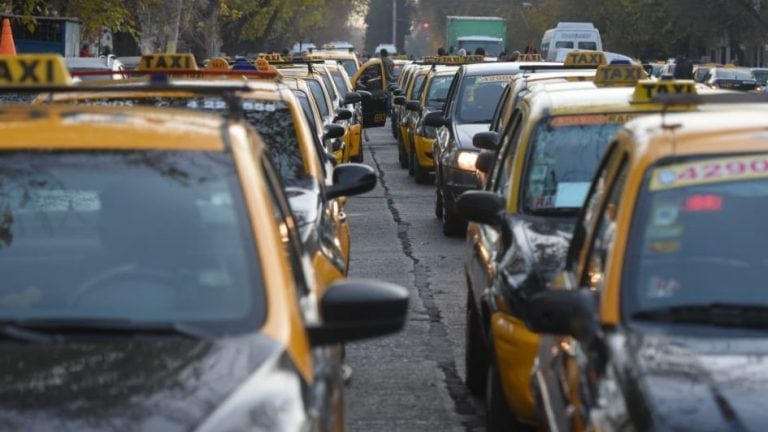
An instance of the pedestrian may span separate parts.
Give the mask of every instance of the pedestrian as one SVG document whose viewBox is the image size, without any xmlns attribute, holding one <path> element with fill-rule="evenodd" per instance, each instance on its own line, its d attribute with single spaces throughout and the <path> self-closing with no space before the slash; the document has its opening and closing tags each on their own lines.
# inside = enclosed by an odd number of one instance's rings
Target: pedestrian
<svg viewBox="0 0 768 432">
<path fill-rule="evenodd" d="M 532 40 L 529 39 L 526 47 L 523 52 L 525 54 L 538 54 L 538 50 L 535 47 Z"/>
<path fill-rule="evenodd" d="M 479 47 L 475 49 L 474 55 L 482 55 L 484 58 L 486 55 L 486 53 L 483 47 Z"/>
<path fill-rule="evenodd" d="M 82 44 L 80 52 L 80 57 L 90 57 L 90 52 L 89 45 L 87 44 Z"/>
<path fill-rule="evenodd" d="M 508 61 L 512 62 L 517 61 L 520 55 L 520 53 L 518 50 L 514 50 L 509 56 Z"/>
<path fill-rule="evenodd" d="M 387 82 L 394 82 L 394 63 L 390 57 L 388 52 L 386 48 L 382 48 L 379 53 L 380 55 L 383 66 L 384 66 L 385 78 Z"/>
<path fill-rule="evenodd" d="M 466 56 L 466 50 L 463 48 L 462 48 L 458 50 L 457 55 L 460 56 Z"/>
<path fill-rule="evenodd" d="M 687 56 L 683 54 L 676 59 L 673 75 L 675 79 L 693 79 L 693 64 L 691 60 Z"/>
<path fill-rule="evenodd" d="M 439 47 L 437 51 L 437 55 L 440 56 L 445 56 L 447 54 L 445 48 L 441 47 Z"/>
</svg>

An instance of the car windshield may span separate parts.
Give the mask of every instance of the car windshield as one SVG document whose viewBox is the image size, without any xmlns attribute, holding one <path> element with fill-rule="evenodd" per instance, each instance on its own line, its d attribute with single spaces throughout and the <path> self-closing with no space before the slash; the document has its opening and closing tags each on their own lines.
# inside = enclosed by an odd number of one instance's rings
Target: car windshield
<svg viewBox="0 0 768 432">
<path fill-rule="evenodd" d="M 637 204 L 627 249 L 622 286 L 624 311 L 630 316 L 637 312 L 684 306 L 720 305 L 744 305 L 768 308 L 768 295 L 763 289 L 768 268 L 768 250 L 765 246 L 768 228 L 768 154 L 723 158 L 694 159 L 681 163 L 666 163 L 649 170 Z"/>
<path fill-rule="evenodd" d="M 613 120 L 605 115 L 586 115 L 582 116 L 562 116 L 546 119 L 538 124 L 529 145 L 524 177 L 525 181 L 522 193 L 525 210 L 532 213 L 546 213 L 556 209 L 577 209 L 582 206 L 590 185 L 591 180 L 599 162 L 612 137 L 621 126 L 622 122 Z"/>
<path fill-rule="evenodd" d="M 257 130 L 263 139 L 285 185 L 302 187 L 312 181 L 306 170 L 292 115 L 288 105 L 282 102 L 248 99 L 242 101 L 242 106 L 245 117 L 249 124 Z M 93 105 L 130 106 L 148 105 L 162 107 L 183 108 L 202 111 L 224 113 L 229 109 L 227 104 L 221 97 L 165 97 L 161 96 L 141 97 L 131 97 L 100 95 L 85 99 L 59 99 L 55 103 L 73 103 Z"/>
<path fill-rule="evenodd" d="M 760 84 L 764 86 L 768 80 L 768 70 L 753 70 L 752 72 L 755 78 Z"/>
<path fill-rule="evenodd" d="M 504 88 L 514 76 L 509 74 L 503 75 L 473 76 L 465 77 L 459 92 L 456 117 L 459 124 L 468 123 L 491 123 L 494 112 Z"/>
<path fill-rule="evenodd" d="M 312 93 L 317 105 L 321 115 L 324 118 L 329 116 L 329 108 L 325 97 L 325 93 L 320 83 L 313 79 L 307 79 L 306 81 Z"/>
<path fill-rule="evenodd" d="M 445 104 L 448 92 L 452 81 L 454 77 L 453 75 L 446 75 L 442 76 L 434 76 L 430 83 L 427 95 L 426 105 L 431 108 L 440 109 Z"/>
<path fill-rule="evenodd" d="M 231 153 L 186 151 L 18 152 L 0 152 L 0 273 L 4 276 L 0 288 L 0 320 L 116 320 L 132 323 L 192 323 L 219 332 L 237 332 L 260 325 L 266 315 L 262 277 L 235 164 Z"/>
</svg>

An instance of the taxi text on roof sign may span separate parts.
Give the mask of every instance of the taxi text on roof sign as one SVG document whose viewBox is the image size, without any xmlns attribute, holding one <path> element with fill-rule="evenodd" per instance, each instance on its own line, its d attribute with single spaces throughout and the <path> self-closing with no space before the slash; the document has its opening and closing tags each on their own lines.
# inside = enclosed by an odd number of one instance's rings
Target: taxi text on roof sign
<svg viewBox="0 0 768 432">
<path fill-rule="evenodd" d="M 594 80 L 594 84 L 601 86 L 633 86 L 643 79 L 647 78 L 645 71 L 640 65 L 602 65 L 598 67 Z"/>
<path fill-rule="evenodd" d="M 484 56 L 480 55 L 470 55 L 466 56 L 450 55 L 445 56 L 425 56 L 421 62 L 425 64 L 450 65 L 456 65 L 474 63 L 479 63 L 484 62 Z"/>
<path fill-rule="evenodd" d="M 655 96 L 667 94 L 671 95 L 688 94 L 697 94 L 696 86 L 694 81 L 690 80 L 664 81 L 653 81 L 648 80 L 638 82 L 635 88 L 632 98 L 633 102 L 640 103 L 650 103 Z"/>
<path fill-rule="evenodd" d="M 189 53 L 185 53 L 181 54 L 150 54 L 142 56 L 137 69 L 141 71 L 154 71 L 183 70 L 193 70 L 198 68 L 194 57 L 195 56 Z"/>
<path fill-rule="evenodd" d="M 262 53 L 258 55 L 258 59 L 263 59 L 269 62 L 279 63 L 283 63 L 287 61 L 281 54 L 277 53 Z"/>
<path fill-rule="evenodd" d="M 0 55 L 0 86 L 7 87 L 22 87 L 39 85 L 43 86 L 60 85 L 67 85 L 71 84 L 72 80 L 65 63 L 61 56 L 53 54 L 22 54 L 18 55 Z"/>
<path fill-rule="evenodd" d="M 229 64 L 226 59 L 220 57 L 216 57 L 209 60 L 207 65 L 207 69 L 212 70 L 230 70 Z"/>
<path fill-rule="evenodd" d="M 563 65 L 568 66 L 597 67 L 608 63 L 606 58 L 603 52 L 595 51 L 570 51 L 567 55 Z"/>
<path fill-rule="evenodd" d="M 528 53 L 530 54 L 520 54 L 517 59 L 517 61 L 522 62 L 543 62 L 543 58 L 542 58 L 541 54 L 532 54 Z"/>
</svg>

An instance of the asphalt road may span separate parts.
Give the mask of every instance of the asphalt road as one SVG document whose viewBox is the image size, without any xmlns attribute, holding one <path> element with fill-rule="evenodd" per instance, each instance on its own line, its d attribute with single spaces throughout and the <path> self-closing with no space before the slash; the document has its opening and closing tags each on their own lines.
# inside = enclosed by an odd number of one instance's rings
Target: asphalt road
<svg viewBox="0 0 768 432">
<path fill-rule="evenodd" d="M 434 214 L 435 190 L 433 185 L 417 185 L 398 164 L 396 142 L 388 127 L 367 129 L 369 141 L 364 144 L 365 162 L 377 170 L 379 179 L 376 189 L 362 196 L 350 198 L 346 210 L 350 221 L 352 240 L 350 276 L 380 279 L 406 286 L 411 292 L 410 314 L 404 330 L 396 335 L 347 346 L 347 362 L 353 369 L 353 378 L 345 390 L 346 426 L 347 431 L 484 431 L 483 402 L 470 396 L 464 385 L 464 320 L 466 297 L 463 267 L 463 259 L 466 249 L 464 239 L 443 237 L 440 223 Z"/>
</svg>

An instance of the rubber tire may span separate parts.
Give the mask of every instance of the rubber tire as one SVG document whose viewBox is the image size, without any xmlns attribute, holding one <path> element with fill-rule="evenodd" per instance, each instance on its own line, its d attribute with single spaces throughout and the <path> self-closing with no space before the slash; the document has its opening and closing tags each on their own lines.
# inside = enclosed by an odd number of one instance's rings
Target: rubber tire
<svg viewBox="0 0 768 432">
<path fill-rule="evenodd" d="M 442 231 L 444 235 L 450 237 L 463 235 L 466 230 L 467 223 L 458 217 L 452 209 L 448 208 L 446 204 L 447 201 L 443 195 L 441 199 L 442 207 Z"/>
<path fill-rule="evenodd" d="M 361 163 L 364 162 L 364 153 L 361 147 L 359 154 L 357 156 L 351 157 L 351 162 L 357 163 Z"/>
<path fill-rule="evenodd" d="M 423 168 L 419 165 L 415 151 L 410 151 L 410 163 L 409 167 L 412 167 L 414 179 L 417 184 L 429 184 L 430 178 L 430 174 L 429 170 Z"/>
<path fill-rule="evenodd" d="M 485 398 L 486 432 L 506 432 L 520 430 L 521 426 L 509 409 L 503 391 L 495 362 L 490 363 L 487 373 Z"/>
<path fill-rule="evenodd" d="M 404 148 L 404 144 L 401 138 L 397 138 L 398 146 L 398 159 L 400 167 L 406 170 L 409 166 L 408 154 L 406 153 Z"/>
<path fill-rule="evenodd" d="M 486 347 L 483 342 L 484 336 L 479 325 L 479 320 L 477 311 L 472 300 L 471 290 L 468 289 L 466 306 L 465 321 L 465 383 L 471 394 L 478 397 L 482 397 L 485 393 L 487 376 L 488 363 Z"/>
<path fill-rule="evenodd" d="M 441 219 L 443 210 L 442 203 L 442 197 L 440 193 L 439 189 L 436 188 L 435 210 L 435 216 L 437 219 Z M 436 178 L 436 183 L 439 183 L 437 179 Z"/>
</svg>

